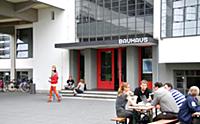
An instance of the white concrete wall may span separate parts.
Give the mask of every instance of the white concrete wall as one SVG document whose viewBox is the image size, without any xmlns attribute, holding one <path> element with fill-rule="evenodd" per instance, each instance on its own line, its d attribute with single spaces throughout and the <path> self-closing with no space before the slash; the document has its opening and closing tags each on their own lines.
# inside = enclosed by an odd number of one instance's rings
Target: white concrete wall
<svg viewBox="0 0 200 124">
<path fill-rule="evenodd" d="M 187 63 L 200 62 L 199 45 L 200 47 L 200 37 L 198 36 L 194 36 L 196 37 L 188 37 L 176 38 L 172 38 L 164 39 L 159 41 L 159 63 Z"/>
<path fill-rule="evenodd" d="M 66 9 L 67 8 L 66 5 L 68 1 L 72 1 L 70 0 L 37 0 L 37 1 L 45 3 L 59 8 Z M 76 0 L 72 0 L 74 1 Z"/>
<path fill-rule="evenodd" d="M 60 43 L 75 42 L 75 33 L 74 16 L 73 11 L 75 10 L 69 11 L 64 11 L 59 9 L 47 8 L 39 10 L 38 15 L 38 22 L 34 23 L 33 26 L 33 35 L 34 39 L 33 46 L 33 78 L 33 82 L 37 84 L 36 85 L 37 90 L 48 90 L 50 85 L 48 82 L 51 72 L 51 67 L 53 64 L 57 66 L 57 69 L 59 77 L 59 82 L 58 89 L 62 89 L 60 88 L 63 87 L 63 82 L 65 82 L 68 77 L 69 73 L 69 54 L 68 50 L 60 49 L 56 49 L 55 46 L 56 43 Z M 51 20 L 51 12 L 54 11 L 55 13 L 55 20 Z"/>
<path fill-rule="evenodd" d="M 200 37 L 198 36 L 190 37 L 174 38 L 170 38 L 160 39 L 160 23 L 161 19 L 160 15 L 161 9 L 161 1 L 157 0 L 154 0 L 154 38 L 159 40 L 158 52 L 159 56 L 159 63 L 187 63 L 200 62 L 200 55 L 198 51 L 200 44 L 199 39 L 200 41 Z"/>
<path fill-rule="evenodd" d="M 11 60 L 9 59 L 0 59 L 0 69 L 2 70 L 6 69 L 10 69 L 11 67 Z"/>
<path fill-rule="evenodd" d="M 127 62 L 127 66 L 126 64 L 127 68 L 126 72 L 127 76 L 127 82 L 130 84 L 131 88 L 132 89 L 136 89 L 134 88 L 138 87 L 138 64 L 139 64 L 138 61 L 139 63 L 138 56 L 138 48 L 136 47 L 128 47 L 126 48 L 127 52 L 126 50 L 127 54 L 126 56 Z"/>
<path fill-rule="evenodd" d="M 153 19 L 153 27 L 154 25 L 153 32 L 153 36 L 154 38 L 159 40 L 160 38 L 160 15 L 161 7 L 160 9 L 161 5 L 161 1 L 159 0 L 154 0 L 154 9 L 153 14 L 154 12 Z"/>
</svg>

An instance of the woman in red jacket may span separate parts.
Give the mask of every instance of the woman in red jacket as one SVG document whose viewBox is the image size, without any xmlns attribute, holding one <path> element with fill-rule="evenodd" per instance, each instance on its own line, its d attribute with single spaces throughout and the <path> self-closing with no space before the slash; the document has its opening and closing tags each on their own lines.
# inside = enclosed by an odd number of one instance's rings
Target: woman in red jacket
<svg viewBox="0 0 200 124">
<path fill-rule="evenodd" d="M 58 82 L 58 75 L 56 70 L 56 66 L 54 64 L 52 67 L 52 73 L 50 79 L 50 81 L 49 81 L 51 84 L 50 90 L 49 93 L 50 91 L 48 103 L 49 102 L 53 101 L 52 100 L 52 90 L 56 95 L 59 103 L 61 100 L 57 91 L 56 90 L 56 86 Z"/>
</svg>

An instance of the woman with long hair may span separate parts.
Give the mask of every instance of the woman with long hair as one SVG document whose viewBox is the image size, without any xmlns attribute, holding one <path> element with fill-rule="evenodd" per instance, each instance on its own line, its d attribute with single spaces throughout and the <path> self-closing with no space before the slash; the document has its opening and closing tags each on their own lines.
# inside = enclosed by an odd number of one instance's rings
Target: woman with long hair
<svg viewBox="0 0 200 124">
<path fill-rule="evenodd" d="M 126 106 L 127 104 L 131 105 L 135 105 L 136 103 L 137 98 L 134 98 L 133 100 L 132 94 L 133 96 L 133 92 L 130 91 L 130 86 L 127 82 L 123 82 L 120 86 L 118 90 L 118 93 L 116 101 L 116 113 L 118 117 L 122 117 L 130 119 L 129 120 L 129 124 L 136 124 L 138 119 L 138 117 L 137 112 L 132 110 L 130 111 L 131 110 L 126 110 Z"/>
</svg>

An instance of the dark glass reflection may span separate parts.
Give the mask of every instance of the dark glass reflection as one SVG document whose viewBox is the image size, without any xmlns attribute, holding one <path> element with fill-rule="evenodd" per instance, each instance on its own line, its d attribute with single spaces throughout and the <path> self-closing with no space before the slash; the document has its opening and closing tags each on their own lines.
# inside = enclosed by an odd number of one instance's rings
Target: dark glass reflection
<svg viewBox="0 0 200 124">
<path fill-rule="evenodd" d="M 125 35 L 127 36 L 131 35 L 135 37 L 149 36 L 152 37 L 153 33 L 153 0 L 76 0 L 76 15 L 77 31 L 77 35 L 81 42 L 83 38 L 88 38 L 87 42 L 88 41 L 98 41 L 98 39 L 103 40 L 113 40 L 118 39 L 121 35 Z"/>
<path fill-rule="evenodd" d="M 101 80 L 104 81 L 112 81 L 112 52 L 111 51 L 107 51 L 105 52 L 101 52 Z"/>
</svg>

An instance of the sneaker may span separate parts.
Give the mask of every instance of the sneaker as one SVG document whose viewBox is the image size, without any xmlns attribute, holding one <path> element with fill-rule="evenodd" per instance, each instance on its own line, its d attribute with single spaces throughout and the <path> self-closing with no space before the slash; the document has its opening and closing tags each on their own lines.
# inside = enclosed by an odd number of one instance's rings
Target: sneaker
<svg viewBox="0 0 200 124">
<path fill-rule="evenodd" d="M 48 102 L 49 103 L 53 101 L 49 99 Z"/>
</svg>

